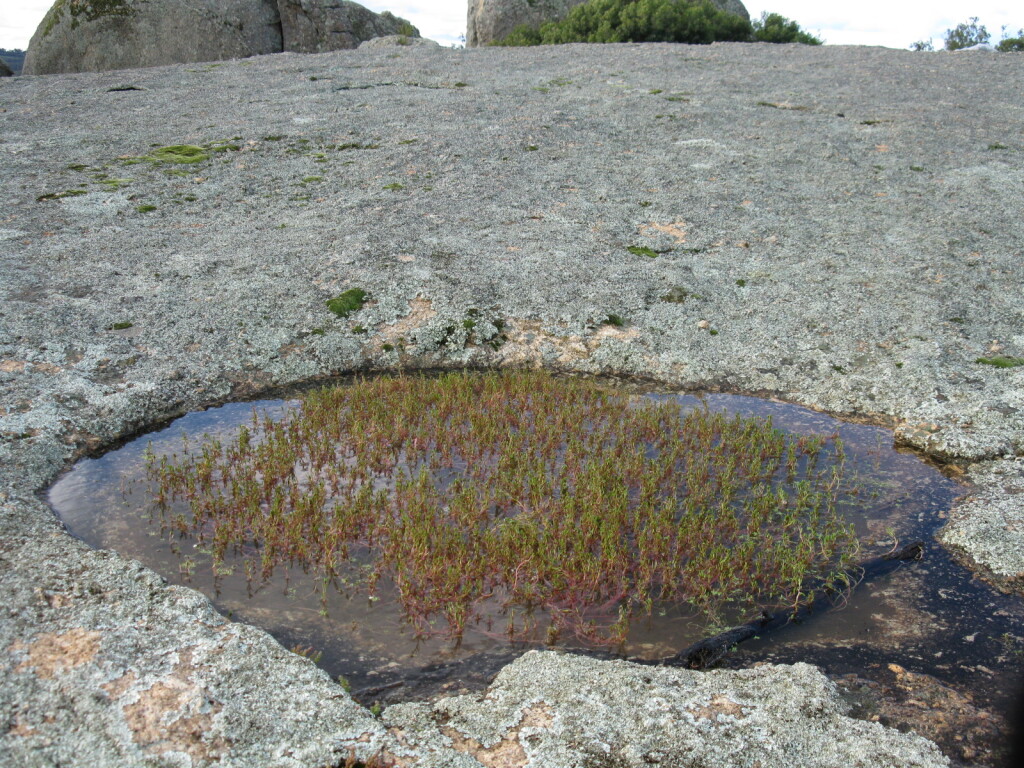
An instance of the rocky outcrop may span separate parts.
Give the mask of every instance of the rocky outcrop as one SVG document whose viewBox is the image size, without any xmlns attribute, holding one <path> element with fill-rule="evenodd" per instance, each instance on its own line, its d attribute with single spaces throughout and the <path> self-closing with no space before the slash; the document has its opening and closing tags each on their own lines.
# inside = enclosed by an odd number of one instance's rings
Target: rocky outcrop
<svg viewBox="0 0 1024 768">
<path fill-rule="evenodd" d="M 356 48 L 364 41 L 378 37 L 394 35 L 404 35 L 408 37 L 418 37 L 419 33 L 410 23 L 386 11 L 379 14 L 349 0 L 278 0 L 283 41 L 283 50 L 296 52 L 313 53 Z"/>
<path fill-rule="evenodd" d="M 244 57 L 282 51 L 282 38 L 278 10 L 274 0 L 188 0 L 95 0 L 86 3 L 57 0 L 44 18 L 30 42 L 24 69 L 24 74 L 42 74 L 123 69 Z"/>
<path fill-rule="evenodd" d="M 381 721 L 428 765 L 476 765 L 469 760 L 454 763 L 452 750 L 488 766 L 540 765 L 545 766 L 614 765 L 623 768 L 645 768 L 649 766 L 754 766 L 786 768 L 796 759 L 803 768 L 863 765 L 914 768 L 946 768 L 950 762 L 925 738 L 847 716 L 849 706 L 821 671 L 806 664 L 703 673 L 532 651 L 502 670 L 484 695 L 445 697 L 431 704 L 411 703 L 395 705 L 385 710 Z"/>
<path fill-rule="evenodd" d="M 418 37 L 418 31 L 405 21 L 386 12 L 378 15 L 348 0 L 90 0 L 56 0 L 31 40 L 25 63 L 24 74 L 43 74 L 121 69 L 239 58 L 284 51 L 315 52 L 357 47 L 363 41 L 380 35 L 401 34 Z"/>
<path fill-rule="evenodd" d="M 471 47 L 484 46 L 509 34 L 517 27 L 523 25 L 534 27 L 548 21 L 556 21 L 565 17 L 572 8 L 587 0 L 469 0 L 466 39 L 466 46 Z M 749 14 L 740 0 L 712 0 L 713 4 L 722 9 L 749 19 Z"/>
<path fill-rule="evenodd" d="M 13 72 L 6 64 L 6 63 L 0 60 L 0 77 L 13 76 Z"/>
</svg>

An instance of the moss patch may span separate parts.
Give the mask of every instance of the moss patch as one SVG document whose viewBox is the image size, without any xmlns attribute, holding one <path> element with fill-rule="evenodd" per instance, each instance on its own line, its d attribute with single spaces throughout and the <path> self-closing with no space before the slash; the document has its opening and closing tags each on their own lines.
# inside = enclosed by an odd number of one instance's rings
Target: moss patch
<svg viewBox="0 0 1024 768">
<path fill-rule="evenodd" d="M 190 164 L 202 162 L 208 160 L 210 156 L 208 150 L 196 145 L 171 145 L 155 149 L 145 157 L 151 161 L 158 163 Z"/>
<path fill-rule="evenodd" d="M 1020 357 L 1000 356 L 994 356 L 990 357 L 981 357 L 976 359 L 976 363 L 981 364 L 989 365 L 1000 368 L 1011 368 L 1024 366 L 1024 358 Z"/>
<path fill-rule="evenodd" d="M 361 309 L 367 298 L 367 294 L 362 288 L 353 288 L 346 291 L 334 298 L 325 302 L 328 309 L 340 318 L 344 318 L 353 313 Z"/>
</svg>

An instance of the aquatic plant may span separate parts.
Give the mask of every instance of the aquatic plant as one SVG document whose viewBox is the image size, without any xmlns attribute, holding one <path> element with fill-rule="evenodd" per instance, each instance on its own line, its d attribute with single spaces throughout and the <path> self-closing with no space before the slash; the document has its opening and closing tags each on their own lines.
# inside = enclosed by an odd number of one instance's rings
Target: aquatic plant
<svg viewBox="0 0 1024 768">
<path fill-rule="evenodd" d="M 481 621 L 489 604 L 504 612 L 509 637 L 545 637 L 551 643 L 567 632 L 586 642 L 620 646 L 633 619 L 672 604 L 717 619 L 724 610 L 798 608 L 815 588 L 841 585 L 857 544 L 852 528 L 836 511 L 842 494 L 843 448 L 837 437 L 787 435 L 767 421 L 702 410 L 683 412 L 675 400 L 635 396 L 590 380 L 558 378 L 542 372 L 383 377 L 308 393 L 297 408 L 276 421 L 259 412 L 230 440 L 213 437 L 186 441 L 179 455 L 147 455 L 147 472 L 167 532 L 195 537 L 217 567 L 241 555 L 249 582 L 262 582 L 282 566 L 300 566 L 319 575 L 325 598 L 331 583 L 358 583 L 372 594 L 382 584 L 391 584 L 406 618 L 420 635 L 445 632 L 458 636 Z"/>
</svg>

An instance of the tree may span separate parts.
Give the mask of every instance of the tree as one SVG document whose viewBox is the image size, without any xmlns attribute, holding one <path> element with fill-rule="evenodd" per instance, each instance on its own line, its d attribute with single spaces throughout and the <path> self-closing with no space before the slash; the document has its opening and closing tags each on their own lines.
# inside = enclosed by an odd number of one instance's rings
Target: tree
<svg viewBox="0 0 1024 768">
<path fill-rule="evenodd" d="M 1002 39 L 996 47 L 998 51 L 1005 52 L 1024 52 L 1024 29 L 1019 29 L 1014 37 L 1007 36 L 1005 25 L 1002 28 Z"/>
<path fill-rule="evenodd" d="M 981 44 L 987 44 L 991 37 L 984 25 L 978 25 L 978 17 L 970 17 L 969 22 L 961 23 L 951 30 L 947 30 L 945 38 L 945 49 L 949 51 L 959 50 Z"/>
<path fill-rule="evenodd" d="M 811 45 L 822 45 L 824 41 L 800 29 L 798 23 L 776 13 L 763 12 L 760 20 L 753 22 L 753 37 L 755 41 L 774 43 L 799 43 Z"/>
</svg>

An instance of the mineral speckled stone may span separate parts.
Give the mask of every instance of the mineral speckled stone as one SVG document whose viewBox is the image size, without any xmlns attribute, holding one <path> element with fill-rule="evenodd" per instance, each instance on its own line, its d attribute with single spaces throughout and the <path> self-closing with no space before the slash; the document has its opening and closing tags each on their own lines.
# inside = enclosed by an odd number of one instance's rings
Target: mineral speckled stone
<svg viewBox="0 0 1024 768">
<path fill-rule="evenodd" d="M 820 409 L 883 420 L 908 444 L 955 464 L 981 461 L 947 538 L 970 560 L 1006 576 L 1024 571 L 1017 535 L 1024 527 L 1018 456 L 1024 452 L 1024 369 L 978 364 L 983 357 L 1024 357 L 1020 288 L 1024 284 L 1020 110 L 1024 73 L 1018 56 L 980 52 L 923 54 L 878 48 L 721 44 L 698 46 L 660 44 L 463 50 L 400 45 L 318 54 L 277 54 L 219 64 L 0 79 L 0 176 L 6 183 L 0 227 L 0 574 L 0 761 L 13 765 L 320 767 L 390 751 L 413 765 L 496 765 L 499 755 L 541 755 L 549 768 L 581 764 L 581 754 L 633 766 L 700 747 L 708 765 L 739 766 L 753 749 L 765 768 L 808 764 L 895 766 L 944 764 L 931 744 L 847 717 L 820 674 L 802 666 L 717 675 L 631 668 L 535 654 L 500 676 L 493 696 L 392 708 L 376 719 L 322 672 L 260 631 L 217 615 L 207 600 L 112 552 L 93 551 L 67 534 L 39 495 L 74 458 L 186 411 L 339 372 L 542 365 L 562 371 L 643 376 L 671 387 L 765 393 Z M 339 318 L 325 303 L 354 288 L 370 297 L 358 310 Z"/>
</svg>

